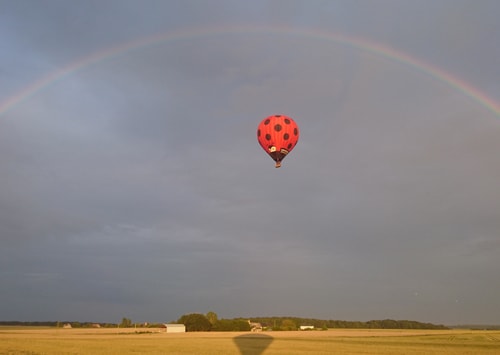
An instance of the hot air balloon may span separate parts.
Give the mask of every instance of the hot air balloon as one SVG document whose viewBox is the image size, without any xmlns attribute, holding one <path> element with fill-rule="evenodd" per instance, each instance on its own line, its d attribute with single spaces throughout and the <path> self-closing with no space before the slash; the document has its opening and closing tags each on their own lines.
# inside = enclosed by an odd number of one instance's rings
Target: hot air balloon
<svg viewBox="0 0 500 355">
<path fill-rule="evenodd" d="M 257 138 L 260 145 L 271 157 L 276 162 L 275 167 L 278 168 L 281 166 L 281 161 L 291 152 L 298 142 L 299 136 L 299 128 L 293 119 L 284 115 L 273 115 L 262 120 L 257 129 Z"/>
</svg>

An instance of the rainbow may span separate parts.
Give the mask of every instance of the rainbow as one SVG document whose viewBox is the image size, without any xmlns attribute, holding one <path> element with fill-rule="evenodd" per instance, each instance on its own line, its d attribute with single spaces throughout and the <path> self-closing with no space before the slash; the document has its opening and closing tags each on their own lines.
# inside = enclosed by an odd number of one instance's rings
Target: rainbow
<svg viewBox="0 0 500 355">
<path fill-rule="evenodd" d="M 241 26 L 226 28 L 200 28 L 174 31 L 141 38 L 90 54 L 77 60 L 42 77 L 0 103 L 0 116 L 34 95 L 49 85 L 77 71 L 106 59 L 148 46 L 164 42 L 185 40 L 199 37 L 234 34 L 268 34 L 304 37 L 320 40 L 331 41 L 375 54 L 409 66 L 446 84 L 485 107 L 495 115 L 500 117 L 500 104 L 479 89 L 440 68 L 383 44 L 359 37 L 327 32 L 316 30 L 273 27 L 247 27 Z"/>
</svg>

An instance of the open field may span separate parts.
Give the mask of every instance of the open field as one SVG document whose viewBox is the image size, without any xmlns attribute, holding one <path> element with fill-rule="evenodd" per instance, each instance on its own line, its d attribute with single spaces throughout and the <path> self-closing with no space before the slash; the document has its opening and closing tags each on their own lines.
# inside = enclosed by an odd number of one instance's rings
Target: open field
<svg viewBox="0 0 500 355">
<path fill-rule="evenodd" d="M 279 354 L 456 354 L 500 354 L 500 331 L 444 330 L 400 330 L 334 329 L 323 331 L 264 332 L 260 333 L 238 332 L 204 332 L 173 334 L 168 334 L 155 329 L 130 329 L 74 329 L 11 327 L 0 327 L 0 354 L 223 354 L 264 355 Z"/>
</svg>

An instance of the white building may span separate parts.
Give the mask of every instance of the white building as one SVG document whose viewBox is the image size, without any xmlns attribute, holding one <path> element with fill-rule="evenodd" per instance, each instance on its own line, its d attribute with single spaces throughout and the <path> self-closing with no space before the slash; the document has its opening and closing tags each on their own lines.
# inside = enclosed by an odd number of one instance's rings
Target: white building
<svg viewBox="0 0 500 355">
<path fill-rule="evenodd" d="M 303 325 L 298 329 L 303 330 L 313 330 L 314 328 L 314 326 L 310 325 Z"/>
<path fill-rule="evenodd" d="M 167 333 L 181 333 L 186 332 L 185 325 L 183 324 L 164 324 L 164 326 L 166 330 Z"/>
<path fill-rule="evenodd" d="M 252 323 L 249 319 L 248 322 L 250 326 L 252 332 L 258 332 L 262 331 L 262 327 L 261 323 L 253 322 Z"/>
</svg>

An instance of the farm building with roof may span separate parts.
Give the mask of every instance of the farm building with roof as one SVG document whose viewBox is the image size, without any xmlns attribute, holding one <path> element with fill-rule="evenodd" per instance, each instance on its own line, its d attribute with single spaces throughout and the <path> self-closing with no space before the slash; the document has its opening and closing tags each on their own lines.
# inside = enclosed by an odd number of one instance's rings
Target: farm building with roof
<svg viewBox="0 0 500 355">
<path fill-rule="evenodd" d="M 181 333 L 186 332 L 186 329 L 184 324 L 163 324 L 164 328 L 165 326 L 165 331 L 168 333 Z"/>
</svg>

